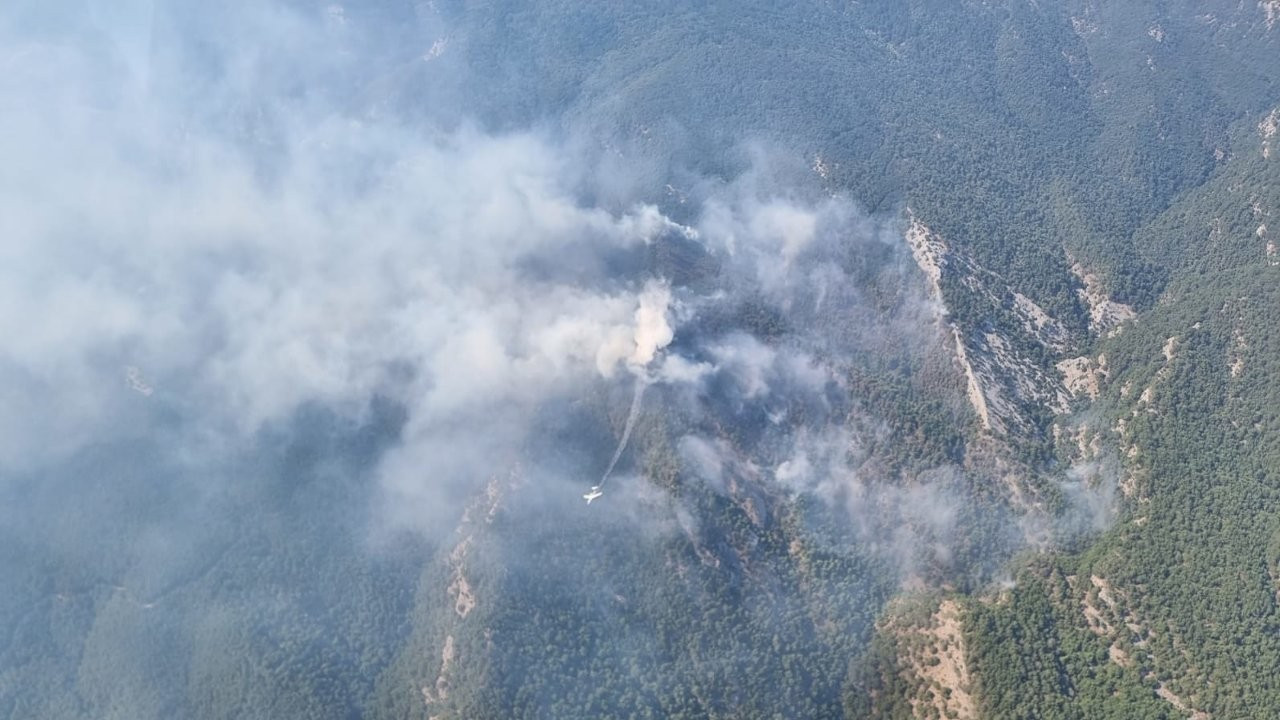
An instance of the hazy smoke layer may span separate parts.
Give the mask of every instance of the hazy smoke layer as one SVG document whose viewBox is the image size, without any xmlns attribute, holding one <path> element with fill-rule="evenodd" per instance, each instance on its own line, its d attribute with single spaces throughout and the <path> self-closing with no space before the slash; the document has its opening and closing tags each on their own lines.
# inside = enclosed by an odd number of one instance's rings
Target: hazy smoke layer
<svg viewBox="0 0 1280 720">
<path fill-rule="evenodd" d="M 516 424 L 523 408 L 582 374 L 609 376 L 620 366 L 642 368 L 672 337 L 666 318 L 669 290 L 644 281 L 633 253 L 676 226 L 649 205 L 607 210 L 584 205 L 574 198 L 582 170 L 562 148 L 528 133 L 495 137 L 465 130 L 439 131 L 270 94 L 256 99 L 271 140 L 265 148 L 257 130 L 237 131 L 234 117 L 207 117 L 156 77 L 182 68 L 143 68 L 132 61 L 148 54 L 108 16 L 70 36 L 41 36 L 37 17 L 20 16 L 6 23 L 5 97 L 23 108 L 0 119 L 6 159 L 0 197 L 4 228 L 0 326 L 7 337 L 0 358 L 7 398 L 0 416 L 0 465 L 29 468 L 121 431 L 120 414 L 139 405 L 197 415 L 208 425 L 244 437 L 314 401 L 358 415 L 376 393 L 390 394 L 410 407 L 407 446 L 507 413 Z M 305 45 L 322 40 L 327 20 L 275 10 L 251 13 L 263 35 Z M 252 43 L 248 38 L 231 51 L 246 77 L 281 58 L 239 57 Z M 302 56 L 269 70 L 310 86 Z M 208 94 L 236 94 L 244 77 L 222 77 Z"/>
<path fill-rule="evenodd" d="M 501 130 L 462 109 L 502 105 L 471 85 L 456 35 L 431 3 L 125 1 L 107 5 L 19 0 L 0 8 L 0 571 L 0 627 L 31 628 L 36 641 L 7 643 L 36 659 L 10 673 L 0 654 L 0 691 L 66 678 L 65 698 L 135 717 L 183 716 L 180 697 L 248 697 L 371 697 L 408 633 L 427 634 L 480 615 L 505 600 L 507 630 L 590 619 L 601 657 L 629 643 L 656 643 L 674 598 L 719 599 L 736 616 L 724 626 L 804 636 L 812 610 L 790 572 L 816 557 L 847 626 L 821 625 L 846 650 L 868 633 L 878 604 L 905 582 L 989 578 L 1019 540 L 999 486 L 964 455 L 970 412 L 938 305 L 927 297 L 893 219 L 867 216 L 792 149 L 741 142 L 727 178 L 666 155 L 694 140 L 628 145 L 568 131 L 581 117 Z M 387 682 L 420 710 L 443 699 L 440 665 L 474 663 L 484 628 L 456 658 L 425 641 L 404 651 L 411 671 Z M 1085 530 L 1110 521 L 1089 488 L 1104 462 L 1063 487 Z M 662 683 L 681 683 L 703 660 L 655 646 Z M 614 584 L 653 594 L 647 617 Z M 584 509 L 581 492 L 608 481 L 608 497 Z M 550 614 L 537 605 L 543 591 L 564 601 Z M 323 684 L 314 695 L 268 682 Z M 243 666 L 268 657 L 243 688 Z M 537 639 L 493 653 L 547 646 Z"/>
<path fill-rule="evenodd" d="M 703 178 L 677 190 L 681 222 L 622 190 L 641 184 L 584 142 L 538 132 L 487 133 L 428 112 L 410 116 L 390 102 L 403 59 L 388 56 L 361 13 L 337 8 L 232 3 L 216 12 L 183 5 L 129 5 L 111 14 L 27 3 L 3 15 L 3 96 L 13 112 L 0 114 L 0 229 L 6 240 L 0 248 L 0 469 L 31 472 L 97 444 L 179 418 L 187 433 L 175 440 L 174 453 L 223 452 L 315 405 L 363 422 L 377 398 L 388 398 L 406 413 L 395 444 L 377 460 L 378 490 L 389 526 L 446 532 L 464 497 L 519 460 L 533 417 L 548 402 L 625 373 L 637 383 L 631 411 L 603 477 L 622 461 L 650 381 L 690 420 L 679 445 L 700 458 L 697 467 L 747 467 L 778 487 L 821 494 L 867 521 L 898 501 L 873 489 L 884 475 L 872 447 L 884 427 L 852 394 L 849 379 L 860 357 L 895 356 L 926 366 L 944 336 L 891 227 L 864 217 L 849 201 L 824 191 L 808 167 L 775 150 L 749 150 L 751 171 L 730 181 Z M 449 102 L 453 75 L 444 23 L 423 9 L 409 23 L 434 41 L 411 61 L 426 101 Z M 944 512 L 911 521 L 947 530 L 953 522 Z"/>
<path fill-rule="evenodd" d="M 697 229 L 674 222 L 651 204 L 625 202 L 600 208 L 584 200 L 590 187 L 626 185 L 574 144 L 527 132 L 494 136 L 467 128 L 444 129 L 359 104 L 358 63 L 380 64 L 347 15 L 233 5 L 218 14 L 167 5 L 105 15 L 29 4 L 5 16 L 5 97 L 23 108 L 0 118 L 6 164 L 0 187 L 4 258 L 0 270 L 0 364 L 6 401 L 0 409 L 0 467 L 27 472 L 176 417 L 188 431 L 174 441 L 173 453 L 224 452 L 313 404 L 362 419 L 376 396 L 389 397 L 407 411 L 399 443 L 379 461 L 381 485 L 391 523 L 433 531 L 456 516 L 459 500 L 516 457 L 535 409 L 590 379 L 657 372 L 670 380 L 694 381 L 710 360 L 761 392 L 760 348 L 730 336 L 696 364 L 657 355 L 676 335 L 671 306 L 682 293 L 690 319 L 737 287 L 691 293 L 654 278 L 646 248 L 666 237 L 702 245 L 734 267 L 725 282 L 748 281 L 766 293 L 782 294 L 788 271 L 818 234 L 838 235 L 855 214 L 842 200 L 796 203 L 762 186 L 773 177 L 694 189 L 705 207 Z M 640 405 L 636 402 L 609 471 L 621 456 Z"/>
</svg>

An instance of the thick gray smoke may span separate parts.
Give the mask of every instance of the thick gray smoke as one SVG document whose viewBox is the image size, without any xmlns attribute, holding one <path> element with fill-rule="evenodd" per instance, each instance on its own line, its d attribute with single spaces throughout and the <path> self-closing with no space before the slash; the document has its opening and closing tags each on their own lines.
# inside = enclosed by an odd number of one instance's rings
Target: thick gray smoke
<svg viewBox="0 0 1280 720">
<path fill-rule="evenodd" d="M 543 404 L 587 383 L 630 377 L 636 386 L 626 422 L 602 477 L 610 477 L 628 449 L 650 379 L 702 393 L 706 382 L 727 380 L 717 397 L 736 403 L 767 397 L 776 415 L 795 396 L 822 407 L 832 371 L 814 363 L 809 349 L 769 346 L 750 333 L 707 332 L 704 318 L 755 294 L 808 325 L 808 314 L 862 312 L 863 306 L 828 255 L 805 255 L 874 232 L 846 200 L 824 196 L 805 172 L 769 167 L 777 153 L 755 152 L 757 170 L 727 186 L 711 181 L 690 191 L 702 208 L 691 228 L 642 201 L 592 205 L 584 189 L 633 184 L 578 143 L 535 133 L 494 134 L 409 120 L 337 97 L 355 67 L 344 51 L 375 62 L 346 17 L 237 5 L 208 20 L 214 31 L 162 9 L 79 16 L 69 8 L 27 6 L 5 16 L 5 95 L 23 108 L 0 117 L 5 169 L 0 181 L 4 263 L 0 266 L 0 374 L 0 463 L 7 475 L 39 473 L 92 447 L 153 433 L 156 425 L 177 423 L 168 450 L 188 463 L 216 463 L 313 406 L 365 423 L 378 397 L 392 399 L 406 413 L 395 442 L 376 461 L 376 527 L 450 533 L 466 499 L 519 460 L 533 418 Z M 726 267 L 717 289 L 692 291 L 648 276 L 645 249 L 667 236 L 703 247 Z M 213 38 L 213 64 L 184 52 L 202 32 Z M 682 325 L 696 356 L 666 353 Z M 788 173 L 811 185 L 806 199 L 786 191 Z M 831 324 L 823 335 L 838 340 L 844 324 Z M 230 27 L 242 34 L 235 42 L 216 30 Z M 600 471 L 584 466 L 580 482 Z"/>
<path fill-rule="evenodd" d="M 920 408 L 954 436 L 971 418 L 943 328 L 892 219 L 869 217 L 787 148 L 745 146 L 731 178 L 695 170 L 698 164 L 575 135 L 571 121 L 498 129 L 461 109 L 502 103 L 467 83 L 466 59 L 434 3 L 187 2 L 16 1 L 0 8 L 0 570 L 0 618 L 34 660 L 11 672 L 0 654 L 0 689 L 40 687 L 55 718 L 64 700 L 133 717 L 183 717 L 180 697 L 258 697 L 257 712 L 282 698 L 343 696 L 366 702 L 408 633 L 430 633 L 434 609 L 458 623 L 506 586 L 532 621 L 508 616 L 508 630 L 542 622 L 539 588 L 600 621 L 627 601 L 599 579 L 634 584 L 636 567 L 679 578 L 697 562 L 689 589 L 742 592 L 739 623 L 775 628 L 772 610 L 796 599 L 795 589 L 760 586 L 771 603 L 755 603 L 746 568 L 767 551 L 791 563 L 794 550 L 767 537 L 791 509 L 789 531 L 866 575 L 841 586 L 840 604 L 873 603 L 884 585 L 966 569 L 974 503 L 955 448 L 901 417 Z M 388 681 L 420 704 L 435 679 L 417 670 Z M 584 536 L 627 562 L 583 562 Z M 909 432 L 927 457 L 898 457 L 895 442 Z M 584 509 L 582 491 L 609 482 L 609 498 Z M 324 706 L 295 711 L 304 718 L 353 709 Z M 441 655 L 408 646 L 409 664 Z M 43 691 L 50 676 L 75 688 Z"/>
<path fill-rule="evenodd" d="M 944 342 L 892 224 L 871 220 L 846 199 L 828 193 L 809 169 L 779 150 L 749 149 L 749 171 L 730 182 L 707 178 L 679 191 L 684 220 L 678 223 L 652 203 L 617 199 L 639 183 L 583 142 L 540 132 L 494 133 L 400 114 L 370 96 L 396 64 L 380 56 L 352 13 L 234 4 L 219 13 L 136 4 L 112 15 L 31 3 L 4 13 L 4 95 L 13 111 L 0 115 L 0 230 L 5 235 L 0 266 L 0 388 L 0 468 L 25 474 L 177 417 L 185 430 L 173 438 L 175 456 L 228 452 L 315 405 L 363 423 L 379 398 L 391 398 L 405 413 L 395 441 L 376 461 L 379 526 L 448 533 L 464 499 L 519 462 L 534 417 L 545 404 L 589 384 L 633 378 L 632 404 L 601 483 L 626 456 L 649 383 L 656 383 L 694 419 L 681 445 L 743 454 L 782 488 L 819 495 L 850 508 L 857 523 L 885 503 L 920 505 L 875 494 L 877 418 L 850 398 L 851 358 L 896 354 L 925 366 Z M 646 252 L 677 241 L 699 249 L 718 266 L 710 287 L 655 276 Z M 417 21 L 442 37 L 414 59 L 416 71 L 448 74 L 449 43 L 440 20 L 424 10 Z M 727 426 L 751 428 L 734 442 L 699 436 Z M 963 413 L 959 394 L 943 397 L 951 412 Z"/>
<path fill-rule="evenodd" d="M 583 205 L 574 198 L 583 167 L 552 141 L 531 134 L 489 135 L 465 129 L 442 131 L 270 96 L 260 99 L 274 136 L 267 154 L 255 135 L 235 133 L 168 93 L 159 74 L 179 72 L 135 62 L 150 40 L 104 16 L 69 37 L 39 35 L 38 10 L 6 22 L 5 96 L 23 107 L 0 118 L 5 165 L 0 203 L 4 234 L 0 320 L 6 339 L 0 359 L 7 399 L 0 414 L 0 467 L 28 470 L 129 429 L 116 422 L 122 412 L 198 412 L 204 426 L 244 439 L 313 402 L 359 417 L 376 394 L 392 394 L 409 408 L 404 447 L 386 462 L 387 487 L 412 494 L 405 457 L 430 455 L 443 438 L 455 463 L 492 454 L 472 441 L 459 446 L 449 432 L 470 434 L 474 424 L 518 425 L 529 407 L 583 376 L 611 377 L 620 368 L 643 369 L 672 337 L 665 320 L 670 291 L 632 277 L 558 277 L 529 270 L 586 252 L 591 263 L 609 253 L 624 255 L 679 227 L 645 204 L 612 211 Z M 320 42 L 328 20 L 271 9 L 251 13 L 262 36 L 293 46 Z M 236 94 L 239 76 L 215 83 L 209 95 Z M 245 76 L 278 58 L 246 57 Z M 294 79 L 306 83 L 310 74 L 298 66 Z"/>
<path fill-rule="evenodd" d="M 255 639 L 277 632 L 322 639 L 288 659 L 344 668 L 344 682 L 369 684 L 403 637 L 420 565 L 396 568 L 400 548 L 371 537 L 451 538 L 468 504 L 493 480 L 520 465 L 540 413 L 587 388 L 645 382 L 673 338 L 673 291 L 648 269 L 647 255 L 661 238 L 694 235 L 637 195 L 606 204 L 591 199 L 599 185 L 627 186 L 575 140 L 536 130 L 490 131 L 397 112 L 363 73 L 387 67 L 354 16 L 310 11 L 303 4 L 133 5 L 106 13 L 67 3 L 21 3 L 0 7 L 0 330 L 0 627 L 0 709 L 19 696 L 34 716 L 60 717 L 67 702 L 138 717 L 173 716 L 184 693 L 222 692 L 236 667 L 253 661 Z M 578 463 L 545 494 L 572 504 L 604 467 L 598 454 Z M 416 60 L 415 70 L 447 66 L 449 50 Z M 259 674 L 252 681 L 265 697 L 287 692 Z"/>
</svg>

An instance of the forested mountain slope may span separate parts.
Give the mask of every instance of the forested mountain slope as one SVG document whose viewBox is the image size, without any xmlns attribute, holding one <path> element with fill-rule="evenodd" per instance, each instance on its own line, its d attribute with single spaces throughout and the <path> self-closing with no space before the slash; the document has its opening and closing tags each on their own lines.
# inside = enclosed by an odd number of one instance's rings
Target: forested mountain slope
<svg viewBox="0 0 1280 720">
<path fill-rule="evenodd" d="M 112 16 L 74 3 L 21 2 L 0 13 L 0 38 L 14 41 L 5 86 L 29 111 L 0 122 L 19 172 L 0 176 L 12 236 L 12 313 L 0 312 L 11 345 L 0 356 L 9 407 L 0 431 L 0 717 L 516 718 L 645 717 L 1250 718 L 1280 713 L 1280 390 L 1280 4 L 1271 1 L 725 2 L 234 2 L 219 8 L 168 0 L 131 3 Z M 606 493 L 587 506 L 578 497 L 597 483 Z"/>
<path fill-rule="evenodd" d="M 1277 303 L 1274 255 L 1266 224 L 1278 171 L 1264 151 L 1266 124 L 1249 120 L 1231 146 L 1231 159 L 1215 176 L 1137 234 L 1141 238 L 1160 238 L 1172 276 L 1160 303 L 1120 336 L 1099 344 L 1109 368 L 1090 430 L 1119 451 L 1118 485 L 1123 509 L 1115 527 L 1080 552 L 1036 562 L 1007 602 L 983 609 L 974 631 L 988 640 L 985 674 L 995 716 L 1013 715 L 1041 702 L 1024 696 L 1026 673 L 1009 673 L 1009 643 L 1029 626 L 1049 629 L 1060 645 L 1039 651 L 1059 655 L 1056 672 L 1043 676 L 1041 688 L 1063 698 L 1059 717 L 1098 717 L 1064 698 L 1085 695 L 1086 679 L 1108 664 L 1113 673 L 1135 674 L 1186 716 L 1265 717 L 1277 704 L 1271 673 L 1252 671 L 1275 663 L 1273 636 L 1277 596 L 1274 529 L 1277 458 L 1274 378 L 1277 332 L 1271 316 Z M 1110 693 L 1107 685 L 1091 692 Z"/>
</svg>

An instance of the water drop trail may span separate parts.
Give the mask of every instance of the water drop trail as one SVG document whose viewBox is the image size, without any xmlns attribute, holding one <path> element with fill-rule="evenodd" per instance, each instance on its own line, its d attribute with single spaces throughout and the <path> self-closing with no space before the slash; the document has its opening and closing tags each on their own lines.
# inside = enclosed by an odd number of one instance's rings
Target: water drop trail
<svg viewBox="0 0 1280 720">
<path fill-rule="evenodd" d="M 615 468 L 627 446 L 636 421 L 638 417 L 642 399 L 648 380 L 642 376 L 636 376 L 634 396 L 619 444 L 605 472 L 599 485 L 603 486 L 610 476 Z"/>
</svg>

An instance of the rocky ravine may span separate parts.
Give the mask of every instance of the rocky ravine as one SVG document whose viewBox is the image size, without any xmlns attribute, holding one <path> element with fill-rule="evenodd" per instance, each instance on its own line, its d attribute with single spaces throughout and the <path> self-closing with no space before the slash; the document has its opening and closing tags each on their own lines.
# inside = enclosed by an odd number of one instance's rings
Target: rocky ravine
<svg viewBox="0 0 1280 720">
<path fill-rule="evenodd" d="M 932 297 L 939 303 L 938 322 L 946 322 L 952 330 L 955 358 L 968 381 L 968 397 L 984 428 L 998 436 L 1027 436 L 1039 432 L 1034 419 L 1043 407 L 1056 414 L 1068 411 L 1073 394 L 1066 383 L 1075 366 L 1055 368 L 1036 358 L 1027 348 L 1040 347 L 1044 352 L 1038 355 L 1062 359 L 1071 347 L 1072 335 L 1064 325 L 1029 298 L 1009 286 L 995 273 L 985 269 L 964 253 L 950 248 L 946 242 L 908 210 L 905 238 L 915 260 L 928 281 Z M 969 294 L 991 307 L 990 316 L 1003 322 L 967 325 L 951 320 L 945 302 L 944 287 Z M 1109 307 L 1098 328 L 1111 328 L 1127 319 L 1122 310 Z"/>
</svg>

